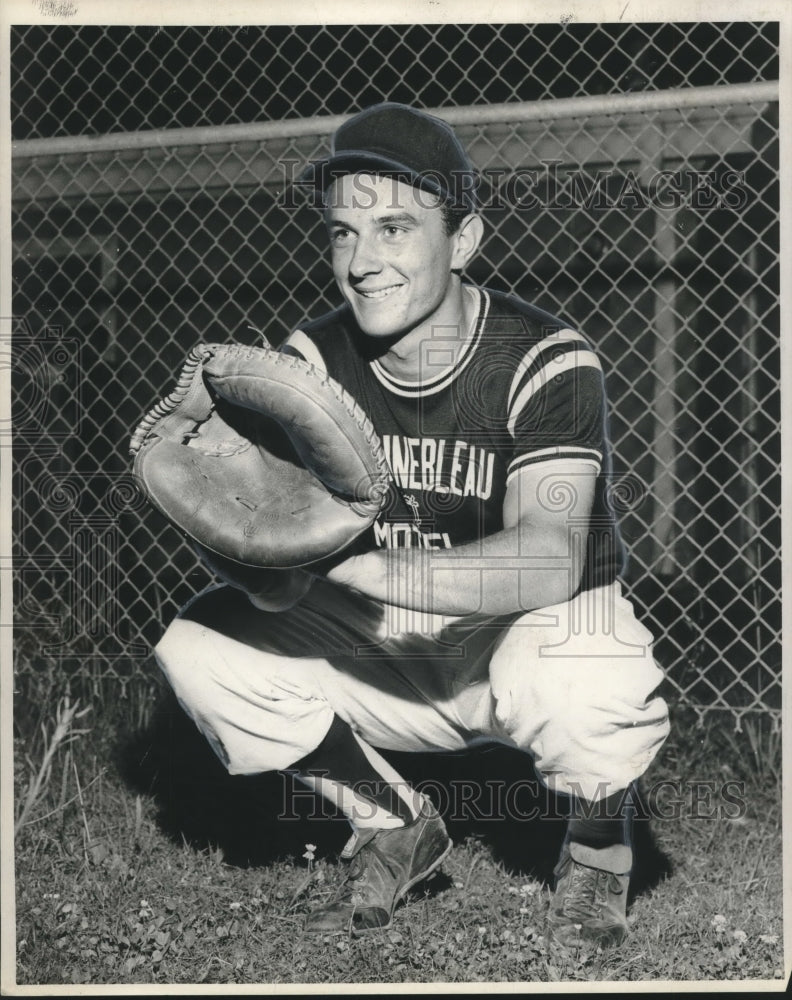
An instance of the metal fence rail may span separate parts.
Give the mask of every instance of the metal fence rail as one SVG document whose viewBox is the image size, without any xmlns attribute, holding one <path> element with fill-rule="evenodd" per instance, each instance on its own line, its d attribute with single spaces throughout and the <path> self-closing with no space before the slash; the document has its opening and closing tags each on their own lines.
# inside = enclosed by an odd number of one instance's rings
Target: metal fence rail
<svg viewBox="0 0 792 1000">
<path fill-rule="evenodd" d="M 718 22 L 576 23 L 375 24 L 273 25 L 258 27 L 118 26 L 19 25 L 11 29 L 11 105 L 13 134 L 16 139 L 236 124 L 342 114 L 386 98 L 427 107 L 463 107 L 720 86 L 778 79 L 778 22 Z"/>
<path fill-rule="evenodd" d="M 444 109 L 482 174 L 481 197 L 488 234 L 470 279 L 516 293 L 568 318 L 596 342 L 606 368 L 618 475 L 624 487 L 622 524 L 630 553 L 628 584 L 656 638 L 672 695 L 701 712 L 780 712 L 780 484 L 777 179 L 777 85 L 756 81 L 735 86 Z M 29 679 L 56 668 L 75 683 L 133 682 L 151 673 L 149 650 L 165 621 L 208 578 L 177 534 L 144 507 L 128 474 L 126 448 L 131 426 L 170 385 L 185 354 L 198 339 L 257 342 L 262 330 L 276 344 L 300 320 L 339 303 L 323 248 L 322 223 L 305 194 L 288 183 L 302 164 L 323 154 L 338 117 L 276 123 L 22 141 L 14 147 L 14 524 L 19 677 Z"/>
</svg>

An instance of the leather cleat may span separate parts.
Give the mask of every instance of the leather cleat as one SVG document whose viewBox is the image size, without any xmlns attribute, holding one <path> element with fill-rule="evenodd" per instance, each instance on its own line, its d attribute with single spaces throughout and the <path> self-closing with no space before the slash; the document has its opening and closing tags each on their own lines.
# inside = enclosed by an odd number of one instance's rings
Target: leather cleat
<svg viewBox="0 0 792 1000">
<path fill-rule="evenodd" d="M 554 939 L 566 947 L 579 945 L 585 942 L 606 947 L 620 944 L 627 931 L 626 907 L 629 884 L 629 873 L 632 866 L 632 850 L 624 845 L 614 845 L 603 848 L 594 848 L 572 841 L 564 845 L 555 871 L 556 883 L 547 918 L 547 930 Z"/>
<path fill-rule="evenodd" d="M 408 825 L 391 829 L 363 829 L 355 832 L 340 856 L 350 865 L 343 883 L 332 899 L 309 914 L 304 929 L 311 933 L 349 933 L 355 936 L 371 931 L 390 928 L 396 905 L 413 887 L 437 869 L 451 850 L 452 844 L 442 820 L 430 803 L 424 800 L 420 815 Z"/>
</svg>

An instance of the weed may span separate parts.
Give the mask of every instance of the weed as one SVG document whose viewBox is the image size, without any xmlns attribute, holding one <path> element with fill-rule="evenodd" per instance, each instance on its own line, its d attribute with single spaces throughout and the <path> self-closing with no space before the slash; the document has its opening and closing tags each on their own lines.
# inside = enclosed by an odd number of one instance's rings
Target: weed
<svg viewBox="0 0 792 1000">
<path fill-rule="evenodd" d="M 746 757 L 748 765 L 752 768 L 760 782 L 769 780 L 781 786 L 782 738 L 780 725 L 769 719 L 760 716 L 743 720 L 741 727 L 747 742 L 750 753 L 746 753 L 746 748 L 739 744 L 735 733 L 727 733 L 726 738 L 736 753 Z"/>
<path fill-rule="evenodd" d="M 15 820 L 14 831 L 16 837 L 30 819 L 31 814 L 46 792 L 52 775 L 53 759 L 60 748 L 69 744 L 90 730 L 73 728 L 74 721 L 83 717 L 90 711 L 90 706 L 78 712 L 78 702 L 71 704 L 67 696 L 58 703 L 55 711 L 54 725 L 51 734 L 46 724 L 41 722 L 42 748 L 42 758 L 38 766 L 28 752 L 25 756 L 31 775 L 26 789 L 21 798 L 21 804 Z M 65 796 L 67 768 L 64 768 L 61 789 L 61 801 Z M 61 802 L 49 815 L 59 811 L 64 807 L 65 803 Z M 83 799 L 76 770 L 78 797 Z"/>
</svg>

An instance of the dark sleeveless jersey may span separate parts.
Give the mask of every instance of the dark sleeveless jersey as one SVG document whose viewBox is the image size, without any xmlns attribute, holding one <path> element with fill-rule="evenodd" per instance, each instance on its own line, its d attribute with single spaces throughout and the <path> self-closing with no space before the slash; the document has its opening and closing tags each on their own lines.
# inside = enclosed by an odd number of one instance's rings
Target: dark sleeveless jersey
<svg viewBox="0 0 792 1000">
<path fill-rule="evenodd" d="M 452 365 L 443 363 L 443 353 L 450 360 L 459 344 L 459 331 L 434 330 L 427 356 L 435 358 L 423 379 L 408 382 L 392 377 L 370 353 L 377 345 L 362 335 L 347 305 L 302 326 L 289 337 L 281 350 L 307 359 L 343 385 L 368 413 L 382 440 L 393 478 L 389 501 L 379 519 L 359 540 L 355 552 L 381 547 L 449 548 L 476 540 L 503 529 L 503 503 L 508 483 L 527 466 L 547 465 L 547 490 L 536 501 L 570 513 L 570 556 L 585 562 L 580 590 L 611 583 L 622 567 L 622 550 L 608 492 L 611 458 L 607 430 L 607 409 L 602 368 L 590 344 L 562 321 L 518 299 L 496 291 L 466 286 L 478 299 L 477 319 Z M 594 504 L 588 523 L 575 522 L 573 475 L 562 484 L 551 474 L 556 459 L 580 463 L 581 473 L 597 472 Z"/>
</svg>

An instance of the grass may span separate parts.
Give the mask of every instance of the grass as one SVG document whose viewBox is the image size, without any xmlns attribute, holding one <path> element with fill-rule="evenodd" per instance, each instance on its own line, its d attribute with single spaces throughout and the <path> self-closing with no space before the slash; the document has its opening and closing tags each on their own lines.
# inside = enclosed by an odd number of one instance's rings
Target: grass
<svg viewBox="0 0 792 1000">
<path fill-rule="evenodd" d="M 397 911 L 392 928 L 364 938 L 305 938 L 301 929 L 305 912 L 329 894 L 342 874 L 336 858 L 349 832 L 342 820 L 310 817 L 311 804 L 302 797 L 293 802 L 292 818 L 278 820 L 288 789 L 280 775 L 229 778 L 171 698 L 161 693 L 156 711 L 129 704 L 99 706 L 78 721 L 83 731 L 52 749 L 53 722 L 48 727 L 42 705 L 17 704 L 16 783 L 20 803 L 48 752 L 47 773 L 16 837 L 17 984 L 192 984 L 513 983 L 686 980 L 782 980 L 780 740 L 767 726 L 745 724 L 740 734 L 723 717 L 700 729 L 678 712 L 676 731 L 644 783 L 644 800 L 667 817 L 637 823 L 638 865 L 630 914 L 631 934 L 619 950 L 567 953 L 542 934 L 549 880 L 565 826 L 561 818 L 527 819 L 530 796 L 521 803 L 520 815 L 493 822 L 464 808 L 446 817 L 455 846 L 439 873 Z M 419 782 L 442 809 L 447 791 L 461 781 L 501 779 L 507 789 L 533 775 L 524 756 L 498 748 L 464 755 L 388 755 L 407 777 Z"/>
</svg>

